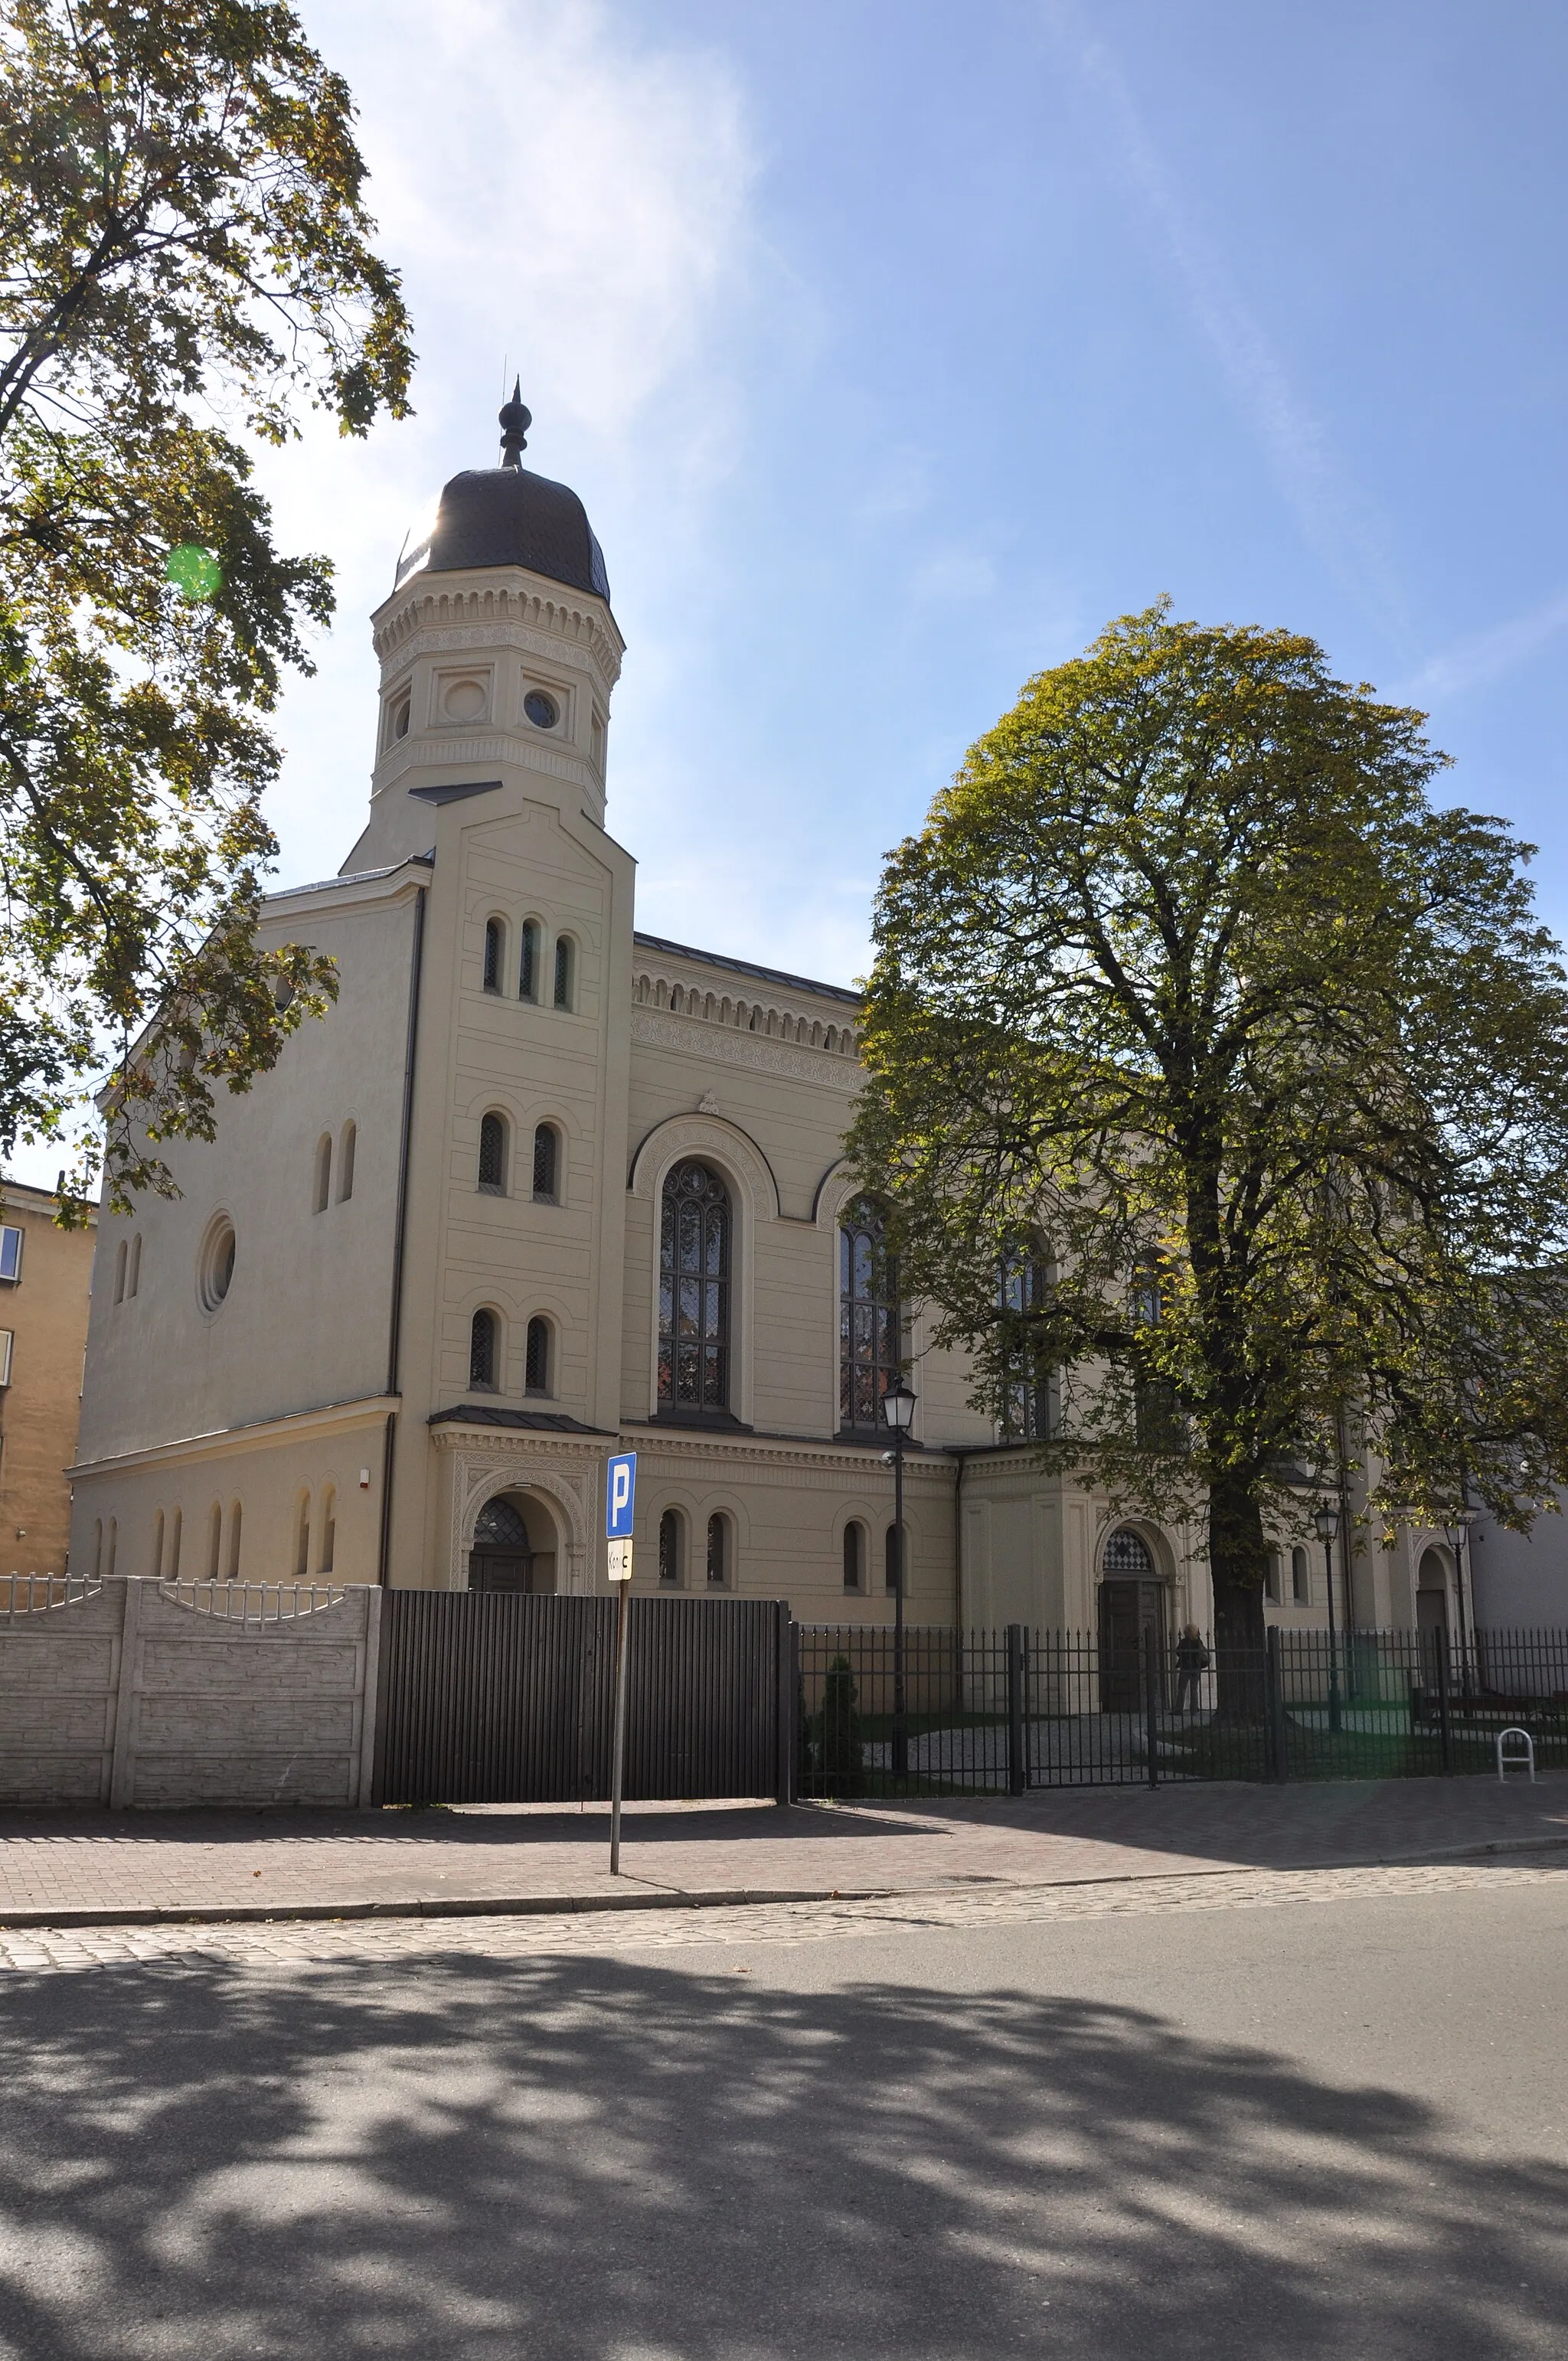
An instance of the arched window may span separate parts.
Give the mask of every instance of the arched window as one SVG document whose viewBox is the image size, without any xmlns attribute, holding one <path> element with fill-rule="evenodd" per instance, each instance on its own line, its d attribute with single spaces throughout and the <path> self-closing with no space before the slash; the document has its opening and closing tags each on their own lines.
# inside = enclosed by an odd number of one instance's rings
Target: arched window
<svg viewBox="0 0 1568 2361">
<path fill-rule="evenodd" d="M 707 1532 L 707 1581 L 711 1587 L 723 1587 L 729 1581 L 732 1570 L 729 1520 L 721 1511 L 709 1516 Z"/>
<path fill-rule="evenodd" d="M 499 1496 L 486 1503 L 477 1519 L 469 1564 L 469 1589 L 528 1594 L 534 1585 L 534 1554 L 527 1521 L 518 1503 Z"/>
<path fill-rule="evenodd" d="M 703 1163 L 693 1161 L 677 1165 L 664 1183 L 662 1211 L 658 1378 L 659 1406 L 663 1411 L 690 1415 L 722 1413 L 729 1407 L 729 1304 L 731 1215 L 728 1193 L 718 1175 Z"/>
<path fill-rule="evenodd" d="M 495 1314 L 488 1309 L 480 1309 L 473 1315 L 470 1336 L 469 1385 L 475 1389 L 496 1389 L 498 1324 Z"/>
<path fill-rule="evenodd" d="M 519 992 L 521 999 L 535 1003 L 539 996 L 541 978 L 541 929 L 537 920 L 528 919 L 521 928 L 519 969 Z"/>
<path fill-rule="evenodd" d="M 551 1339 L 549 1323 L 543 1317 L 536 1315 L 527 1323 L 525 1358 L 525 1390 L 531 1394 L 546 1395 L 550 1392 L 550 1346 Z"/>
<path fill-rule="evenodd" d="M 574 973 L 574 947 L 569 937 L 562 936 L 556 939 L 554 972 L 554 1005 L 559 1010 L 570 1010 L 573 1005 Z"/>
<path fill-rule="evenodd" d="M 330 1192 L 332 1153 L 332 1140 L 330 1133 L 323 1135 L 318 1143 L 315 1159 L 313 1209 L 318 1214 L 326 1209 L 330 1201 Z"/>
<path fill-rule="evenodd" d="M 477 1187 L 480 1191 L 490 1193 L 506 1193 L 507 1128 L 504 1117 L 493 1110 L 483 1115 L 480 1125 L 477 1174 Z"/>
<path fill-rule="evenodd" d="M 558 1136 L 554 1126 L 547 1123 L 537 1126 L 533 1145 L 532 1193 L 535 1201 L 552 1202 L 557 1202 L 559 1149 Z"/>
<path fill-rule="evenodd" d="M 1293 1604 L 1310 1605 L 1310 1576 L 1309 1553 L 1304 1546 L 1297 1545 L 1291 1550 L 1291 1584 Z"/>
<path fill-rule="evenodd" d="M 486 923 L 484 946 L 483 987 L 487 992 L 497 993 L 500 992 L 504 953 L 503 928 L 499 919 L 492 918 Z"/>
<path fill-rule="evenodd" d="M 661 1516 L 658 1535 L 658 1572 L 661 1587 L 678 1587 L 682 1581 L 684 1557 L 682 1521 L 679 1511 L 670 1507 Z"/>
<path fill-rule="evenodd" d="M 104 1572 L 104 1579 L 111 1579 L 115 1576 L 117 1548 L 117 1521 L 114 1518 L 108 1520 Z"/>
<path fill-rule="evenodd" d="M 113 1301 L 116 1306 L 125 1300 L 128 1249 L 127 1241 L 121 1239 L 116 1253 L 114 1294 Z"/>
<path fill-rule="evenodd" d="M 221 1577 L 222 1506 L 215 1501 L 211 1510 L 209 1524 L 208 1579 L 215 1581 Z"/>
<path fill-rule="evenodd" d="M 242 1504 L 236 1499 L 232 1503 L 230 1515 L 228 1559 L 228 1579 L 236 1581 L 240 1576 L 242 1536 Z"/>
<path fill-rule="evenodd" d="M 844 1590 L 858 1592 L 864 1588 L 864 1574 L 866 1554 L 864 1528 L 857 1521 L 851 1521 L 844 1527 L 842 1540 L 842 1577 Z"/>
<path fill-rule="evenodd" d="M 1148 1547 L 1141 1536 L 1132 1528 L 1123 1527 L 1113 1532 L 1105 1541 L 1102 1558 L 1102 1571 L 1109 1576 L 1152 1577 L 1156 1571 Z"/>
<path fill-rule="evenodd" d="M 339 1143 L 337 1198 L 340 1203 L 351 1199 L 353 1194 L 356 1142 L 356 1126 L 351 1121 L 344 1126 Z"/>
<path fill-rule="evenodd" d="M 164 1511 L 160 1509 L 155 1513 L 152 1556 L 152 1572 L 154 1578 L 162 1578 L 163 1564 L 165 1528 Z"/>
<path fill-rule="evenodd" d="M 1001 1314 L 1003 1373 L 1000 1423 L 1003 1440 L 1036 1441 L 1047 1438 L 1051 1431 L 1050 1384 L 1039 1366 L 1032 1336 L 1033 1318 L 1045 1307 L 1049 1281 L 1048 1265 L 1034 1252 L 1024 1248 L 1007 1257 L 999 1274 L 998 1308 Z"/>
<path fill-rule="evenodd" d="M 900 1586 L 899 1535 L 897 1525 L 890 1523 L 884 1532 L 884 1587 L 888 1595 L 896 1595 Z M 906 1589 L 907 1565 L 903 1569 Z M 905 1528 L 905 1540 L 907 1548 L 907 1528 Z"/>
<path fill-rule="evenodd" d="M 309 1574 L 310 1496 L 308 1492 L 302 1495 L 298 1505 L 296 1523 L 296 1540 L 293 1572 L 296 1579 L 304 1579 Z"/>
<path fill-rule="evenodd" d="M 839 1420 L 843 1430 L 874 1431 L 880 1428 L 882 1396 L 899 1376 L 902 1339 L 895 1272 L 884 1250 L 883 1219 L 877 1209 L 862 1201 L 846 1210 L 839 1231 Z"/>
<path fill-rule="evenodd" d="M 140 1233 L 136 1233 L 130 1240 L 126 1292 L 127 1299 L 134 1299 L 139 1291 L 139 1272 L 142 1242 Z"/>
<path fill-rule="evenodd" d="M 182 1510 L 177 1507 L 172 1516 L 170 1533 L 166 1578 L 172 1581 L 179 1579 L 181 1554 L 182 1533 Z"/>
<path fill-rule="evenodd" d="M 334 1570 L 335 1549 L 335 1493 L 334 1488 L 326 1487 L 322 1496 L 318 1560 L 318 1571 L 325 1576 Z"/>
<path fill-rule="evenodd" d="M 1275 1604 L 1282 1603 L 1283 1590 L 1282 1560 L 1277 1551 L 1270 1550 L 1266 1554 L 1264 1592 L 1266 1601 Z"/>
<path fill-rule="evenodd" d="M 102 1521 L 96 1520 L 93 1527 L 92 1578 L 97 1580 L 101 1578 L 103 1571 L 103 1557 L 104 1532 Z"/>
</svg>

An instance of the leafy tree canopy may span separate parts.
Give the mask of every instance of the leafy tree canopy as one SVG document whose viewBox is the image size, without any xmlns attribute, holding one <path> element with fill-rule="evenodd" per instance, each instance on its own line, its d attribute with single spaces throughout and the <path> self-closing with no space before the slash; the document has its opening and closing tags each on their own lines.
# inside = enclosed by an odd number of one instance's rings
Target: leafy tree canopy
<svg viewBox="0 0 1568 2361">
<path fill-rule="evenodd" d="M 1289 1511 L 1303 1476 L 1327 1471 L 1347 1423 L 1385 1516 L 1451 1514 L 1465 1484 L 1508 1523 L 1526 1523 L 1568 1471 L 1568 990 L 1557 945 L 1534 919 L 1522 846 L 1500 821 L 1432 805 L 1426 791 L 1444 761 L 1421 737 L 1422 717 L 1335 680 L 1313 642 L 1281 631 L 1179 623 L 1163 605 L 1113 624 L 1081 658 L 1037 675 L 888 862 L 878 902 L 864 1051 L 870 1073 L 850 1143 L 863 1183 L 886 1202 L 905 1288 L 935 1310 L 938 1340 L 974 1354 L 980 1401 L 1004 1422 L 1023 1387 L 1053 1389 L 1052 1459 L 1090 1470 L 1118 1497 L 1206 1515 L 1221 1638 L 1258 1642 L 1266 1520 Z M 1027 1262 L 1043 1283 L 1004 1283 Z"/>
<path fill-rule="evenodd" d="M 362 434 L 379 410 L 404 415 L 411 357 L 396 277 L 372 252 L 349 92 L 309 46 L 291 8 L 255 0 L 0 0 L 0 1151 L 58 1134 L 86 1083 L 115 1067 L 105 1152 L 110 1202 L 123 1210 L 135 1189 L 172 1186 L 155 1143 L 174 1132 L 211 1136 L 216 1084 L 243 1089 L 335 988 L 331 965 L 301 945 L 262 954 L 255 936 L 264 872 L 276 849 L 261 807 L 279 761 L 266 721 L 287 666 L 310 669 L 303 633 L 331 614 L 330 568 L 323 557 L 281 555 L 239 434 L 281 443 L 296 433 L 301 403 L 328 410 L 345 434 Z"/>
</svg>

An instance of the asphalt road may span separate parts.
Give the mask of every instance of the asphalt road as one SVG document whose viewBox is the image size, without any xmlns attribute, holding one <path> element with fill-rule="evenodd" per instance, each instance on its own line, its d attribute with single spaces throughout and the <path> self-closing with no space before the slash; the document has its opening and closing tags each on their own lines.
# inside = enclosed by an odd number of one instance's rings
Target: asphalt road
<svg viewBox="0 0 1568 2361">
<path fill-rule="evenodd" d="M 1335 1895 L 1284 1906 L 1131 1911 L 1035 1925 L 965 1904 L 966 1923 L 826 1927 L 798 1914 L 790 1938 L 641 1941 L 627 1926 L 522 1958 L 444 1950 L 438 1927 L 421 1952 L 310 1965 L 193 1957 L 5 1977 L 0 1990 L 0 2354 L 8 2361 L 419 2356 L 422 2361 L 933 2361 L 1024 2353 L 1121 2361 L 1498 2361 L 1568 2354 L 1568 1872 L 1457 1891 Z"/>
</svg>

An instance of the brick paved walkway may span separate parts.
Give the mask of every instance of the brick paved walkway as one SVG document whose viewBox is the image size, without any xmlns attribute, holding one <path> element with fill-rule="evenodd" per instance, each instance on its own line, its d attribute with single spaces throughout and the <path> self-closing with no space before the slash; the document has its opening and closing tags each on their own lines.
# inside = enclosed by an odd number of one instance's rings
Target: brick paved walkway
<svg viewBox="0 0 1568 2361">
<path fill-rule="evenodd" d="M 1568 1773 L 1530 1786 L 1478 1778 L 1271 1787 L 1224 1785 L 1056 1792 L 1024 1799 L 903 1805 L 634 1806 L 628 1810 L 621 1880 L 608 1876 L 608 1810 L 502 1806 L 419 1812 L 0 1813 L 0 1927 L 63 1926 L 168 1916 L 247 1917 L 590 1909 L 674 1902 L 882 1895 L 1260 1870 L 1277 1871 L 1441 1859 L 1497 1848 L 1568 1844 Z"/>
</svg>

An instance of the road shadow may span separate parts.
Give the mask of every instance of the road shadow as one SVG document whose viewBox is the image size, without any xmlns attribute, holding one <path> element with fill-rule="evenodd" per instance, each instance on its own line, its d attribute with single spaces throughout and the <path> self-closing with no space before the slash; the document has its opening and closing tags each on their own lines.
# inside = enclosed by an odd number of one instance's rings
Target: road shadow
<svg viewBox="0 0 1568 2361">
<path fill-rule="evenodd" d="M 1568 2308 L 1568 2170 L 1544 2159 L 1483 2157 L 1441 2113 L 1392 2087 L 1332 2088 L 1267 2049 L 1208 2043 L 1137 2007 L 1001 1991 L 961 1995 L 874 1982 L 822 1993 L 773 1992 L 733 1973 L 576 1955 L 504 1962 L 432 1953 L 414 1961 L 257 1973 L 206 1960 L 7 1980 L 0 2043 L 7 2100 L 0 2120 L 0 2352 L 27 2361 L 419 2356 L 422 2361 L 948 2361 L 1024 2352 L 1119 2361 L 1496 2361 L 1559 2353 Z"/>
</svg>

